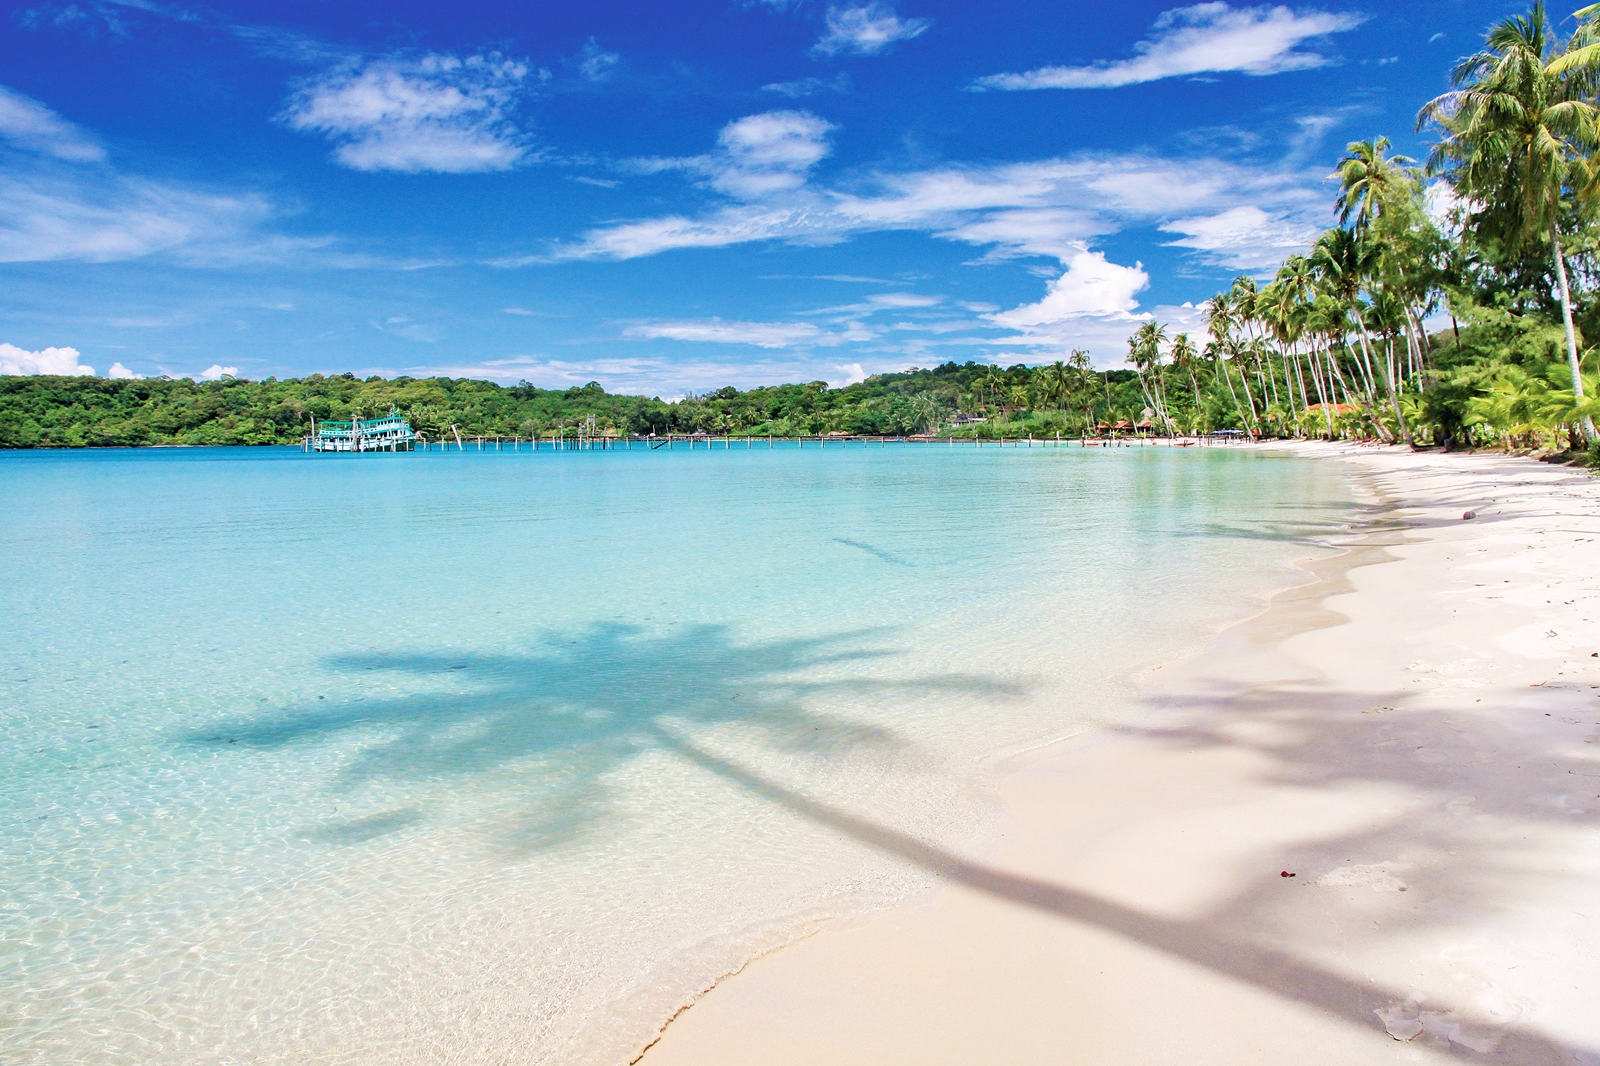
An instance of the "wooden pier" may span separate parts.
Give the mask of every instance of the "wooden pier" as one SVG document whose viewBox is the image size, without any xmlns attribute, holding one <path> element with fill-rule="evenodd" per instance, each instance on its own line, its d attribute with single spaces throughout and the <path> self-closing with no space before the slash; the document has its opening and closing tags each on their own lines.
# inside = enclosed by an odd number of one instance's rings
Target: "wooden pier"
<svg viewBox="0 0 1600 1066">
<path fill-rule="evenodd" d="M 702 434 L 568 436 L 558 432 L 536 436 L 463 436 L 456 434 L 441 440 L 418 440 L 410 450 L 425 452 L 547 452 L 645 450 L 705 450 L 804 449 L 884 448 L 906 446 L 957 448 L 1091 448 L 1233 446 L 1250 443 L 1249 438 L 1205 437 L 1176 438 L 1154 437 L 1025 437 L 984 439 L 928 435 L 892 436 L 856 435 L 779 436 L 708 435 Z"/>
</svg>

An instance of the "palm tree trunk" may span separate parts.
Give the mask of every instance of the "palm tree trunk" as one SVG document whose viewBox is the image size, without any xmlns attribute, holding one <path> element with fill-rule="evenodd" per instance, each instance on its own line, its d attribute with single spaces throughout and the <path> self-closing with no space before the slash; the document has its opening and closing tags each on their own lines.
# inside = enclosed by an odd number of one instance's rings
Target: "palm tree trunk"
<svg viewBox="0 0 1600 1066">
<path fill-rule="evenodd" d="M 1221 371 L 1224 377 L 1225 383 L 1242 422 L 1248 430 L 1250 424 L 1245 415 L 1243 407 L 1238 400 L 1237 394 L 1231 383 L 1231 376 L 1228 372 L 1225 360 L 1219 358 L 1216 362 L 1216 369 Z"/>
<path fill-rule="evenodd" d="M 1553 223 L 1550 233 L 1558 281 L 1570 370 L 1575 398 L 1581 403 L 1585 398 L 1574 328 L 1568 278 L 1558 234 Z M 1597 431 L 1592 419 L 1586 414 L 1581 418 L 1586 442 L 1593 443 L 1597 438 Z"/>
<path fill-rule="evenodd" d="M 1244 390 L 1250 410 L 1252 422 L 1259 426 L 1259 419 L 1254 402 L 1253 396 L 1249 388 L 1247 372 L 1245 367 L 1241 366 L 1241 384 Z"/>
<path fill-rule="evenodd" d="M 1375 380 L 1376 374 L 1372 365 L 1373 359 L 1369 340 L 1364 323 L 1360 318 L 1358 313 L 1357 319 L 1358 325 L 1358 335 L 1362 343 L 1363 366 L 1367 379 L 1366 383 L 1368 392 L 1367 405 L 1375 410 L 1378 403 L 1376 395 Z M 1386 440 L 1391 440 L 1387 430 L 1382 424 L 1374 419 L 1380 433 Z"/>
<path fill-rule="evenodd" d="M 1386 381 L 1391 407 L 1402 435 L 1408 445 L 1415 446 L 1398 402 L 1398 394 L 1394 382 L 1395 369 L 1392 351 L 1392 335 L 1385 347 L 1384 354 Z"/>
<path fill-rule="evenodd" d="M 1325 390 L 1316 365 L 1314 352 L 1308 359 L 1308 364 L 1311 370 L 1314 385 L 1318 394 L 1328 439 L 1332 439 L 1334 435 L 1330 408 L 1333 400 L 1332 383 L 1330 379 Z M 1301 387 L 1303 393 L 1304 387 L 1302 378 Z M 1297 374 L 1299 369 L 1297 365 Z"/>
</svg>

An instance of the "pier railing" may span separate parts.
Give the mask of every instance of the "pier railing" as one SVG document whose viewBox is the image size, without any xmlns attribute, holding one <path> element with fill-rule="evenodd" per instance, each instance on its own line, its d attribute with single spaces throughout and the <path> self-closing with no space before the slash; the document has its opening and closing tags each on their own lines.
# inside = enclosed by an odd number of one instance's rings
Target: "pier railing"
<svg viewBox="0 0 1600 1066">
<path fill-rule="evenodd" d="M 656 450 L 740 450 L 790 448 L 818 450 L 902 446 L 958 448 L 1091 448 L 1224 446 L 1235 447 L 1251 443 L 1246 437 L 1035 437 L 1031 436 L 984 438 L 943 435 L 855 435 L 767 436 L 691 434 L 590 436 L 572 437 L 558 433 L 535 436 L 466 436 L 416 441 L 412 450 L 426 452 L 518 452 Z"/>
</svg>

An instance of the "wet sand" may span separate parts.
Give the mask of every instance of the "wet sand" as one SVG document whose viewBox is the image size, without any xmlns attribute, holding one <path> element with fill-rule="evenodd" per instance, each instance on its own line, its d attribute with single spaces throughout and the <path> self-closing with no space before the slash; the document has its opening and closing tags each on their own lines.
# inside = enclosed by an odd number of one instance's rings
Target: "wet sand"
<svg viewBox="0 0 1600 1066">
<path fill-rule="evenodd" d="M 944 875 L 945 887 L 913 904 L 824 930 L 748 965 L 679 1014 L 641 1058 L 645 1066 L 1058 1062 L 1079 1065 L 1478 1062 L 1600 1065 L 1600 656 L 1600 482 L 1585 473 L 1522 459 L 1304 443 L 1289 450 L 1344 463 L 1365 503 L 1351 531 L 1305 561 L 1307 583 L 1277 596 L 1265 613 L 1224 633 L 1201 655 L 1153 672 L 1128 726 L 1064 741 L 1012 761 L 1000 783 L 1009 818 L 998 848 L 965 856 L 941 851 L 840 810 L 811 805 L 814 819 Z"/>
</svg>

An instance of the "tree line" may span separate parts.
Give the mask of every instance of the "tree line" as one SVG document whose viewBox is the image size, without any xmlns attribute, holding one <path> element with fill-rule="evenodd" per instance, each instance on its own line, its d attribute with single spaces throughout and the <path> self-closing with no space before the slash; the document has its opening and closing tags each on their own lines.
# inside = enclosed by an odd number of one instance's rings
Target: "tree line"
<svg viewBox="0 0 1600 1066">
<path fill-rule="evenodd" d="M 1084 429 L 1084 412 L 1052 407 L 1061 395 L 1051 367 L 1000 366 L 971 362 L 881 375 L 838 389 L 819 381 L 742 390 L 729 387 L 676 400 L 608 393 L 597 383 L 555 391 L 522 382 L 512 387 L 465 378 L 356 378 L 349 374 L 285 380 L 196 382 L 186 379 L 115 380 L 49 376 L 0 378 L 0 448 L 171 445 L 264 445 L 297 443 L 316 421 L 374 417 L 397 407 L 427 439 L 446 439 L 454 429 L 465 436 L 541 436 L 591 425 L 600 433 L 812 436 L 829 433 L 900 435 L 934 431 L 970 436 L 1076 433 Z M 1081 372 L 1094 380 L 1094 416 L 1137 419 L 1142 403 L 1135 373 L 1129 370 L 1091 371 L 1080 354 Z"/>
</svg>

